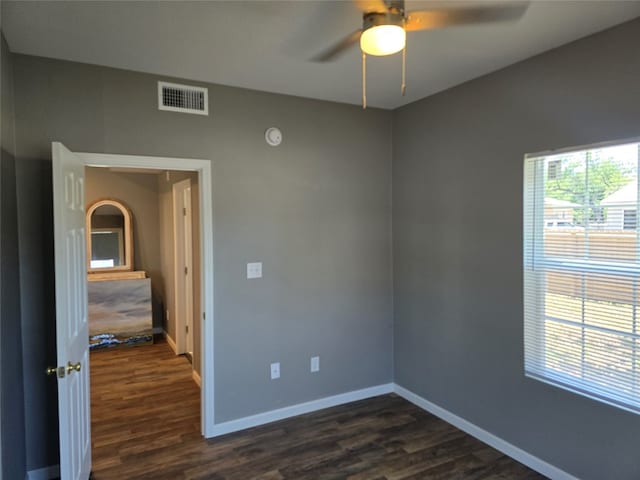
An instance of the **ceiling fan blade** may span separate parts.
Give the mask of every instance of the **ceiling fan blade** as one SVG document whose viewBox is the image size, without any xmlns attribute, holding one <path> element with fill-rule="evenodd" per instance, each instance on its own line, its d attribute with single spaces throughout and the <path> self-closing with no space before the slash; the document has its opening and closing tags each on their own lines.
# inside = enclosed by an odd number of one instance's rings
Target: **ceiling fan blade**
<svg viewBox="0 0 640 480">
<path fill-rule="evenodd" d="M 336 44 L 323 52 L 313 57 L 311 61 L 320 62 L 324 62 L 331 61 L 335 59 L 359 41 L 363 29 L 358 29 L 345 37 Z"/>
<path fill-rule="evenodd" d="M 521 3 L 501 4 L 468 7 L 450 8 L 427 11 L 417 11 L 408 13 L 405 28 L 408 31 L 434 29 L 453 26 L 516 20 L 523 16 L 529 6 L 529 2 L 519 2 Z"/>
<path fill-rule="evenodd" d="M 380 13 L 384 13 L 388 11 L 388 7 L 384 1 L 385 0 L 353 0 L 354 3 L 361 12 L 366 13 L 376 12 Z"/>
</svg>

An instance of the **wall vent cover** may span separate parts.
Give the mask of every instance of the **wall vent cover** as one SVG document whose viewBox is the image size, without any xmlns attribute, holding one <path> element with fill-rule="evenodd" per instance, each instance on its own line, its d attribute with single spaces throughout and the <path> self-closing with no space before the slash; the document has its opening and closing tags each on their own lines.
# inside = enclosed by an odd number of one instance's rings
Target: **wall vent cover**
<svg viewBox="0 0 640 480">
<path fill-rule="evenodd" d="M 158 81 L 158 109 L 162 110 L 187 113 L 203 115 L 208 115 L 208 88 L 184 85 Z"/>
</svg>

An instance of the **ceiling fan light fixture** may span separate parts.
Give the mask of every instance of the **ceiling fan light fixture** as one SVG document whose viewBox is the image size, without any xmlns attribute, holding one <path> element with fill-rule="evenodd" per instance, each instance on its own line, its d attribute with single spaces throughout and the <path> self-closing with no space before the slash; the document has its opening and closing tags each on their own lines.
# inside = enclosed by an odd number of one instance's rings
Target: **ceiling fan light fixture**
<svg viewBox="0 0 640 480">
<path fill-rule="evenodd" d="M 380 56 L 390 55 L 399 52 L 405 47 L 406 41 L 406 31 L 402 26 L 386 24 L 373 26 L 363 31 L 360 38 L 360 45 L 363 52 L 369 55 Z"/>
</svg>

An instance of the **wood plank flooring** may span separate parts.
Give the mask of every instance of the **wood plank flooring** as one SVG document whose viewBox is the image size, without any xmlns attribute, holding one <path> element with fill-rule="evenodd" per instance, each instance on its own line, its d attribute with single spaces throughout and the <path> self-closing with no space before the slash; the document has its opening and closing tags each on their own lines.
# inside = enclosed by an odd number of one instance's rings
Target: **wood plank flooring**
<svg viewBox="0 0 640 480">
<path fill-rule="evenodd" d="M 91 353 L 91 378 L 93 470 L 95 480 L 124 479 L 294 480 L 319 479 L 379 480 L 454 479 L 489 480 L 508 479 L 529 480 L 545 478 L 395 395 L 386 395 L 301 416 L 208 440 L 200 436 L 199 389 L 192 380 L 190 366 L 185 358 L 175 356 L 166 343 L 160 342 L 153 345 Z"/>
</svg>

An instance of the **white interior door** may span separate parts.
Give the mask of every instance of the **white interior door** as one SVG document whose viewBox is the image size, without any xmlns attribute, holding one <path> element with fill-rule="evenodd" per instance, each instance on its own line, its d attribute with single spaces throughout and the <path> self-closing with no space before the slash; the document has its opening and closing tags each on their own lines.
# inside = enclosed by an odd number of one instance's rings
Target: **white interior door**
<svg viewBox="0 0 640 480">
<path fill-rule="evenodd" d="M 189 180 L 189 187 L 184 189 L 182 193 L 183 197 L 184 211 L 184 260 L 186 268 L 184 294 L 186 302 L 185 307 L 185 316 L 187 320 L 186 339 L 186 346 L 187 352 L 193 356 L 193 325 L 194 321 L 193 314 L 193 272 L 192 249 L 192 221 L 191 198 L 191 189 Z"/>
<path fill-rule="evenodd" d="M 193 354 L 193 304 L 192 225 L 191 196 L 191 181 L 187 179 L 173 184 L 174 218 L 175 300 L 176 316 L 176 346 L 179 353 L 186 353 Z"/>
<path fill-rule="evenodd" d="M 52 146 L 53 168 L 53 190 L 55 261 L 56 327 L 57 342 L 60 454 L 60 470 L 61 480 L 85 480 L 89 478 L 91 467 L 91 456 L 88 335 L 86 276 L 86 263 L 84 199 L 84 162 L 60 143 L 54 142 Z"/>
</svg>

